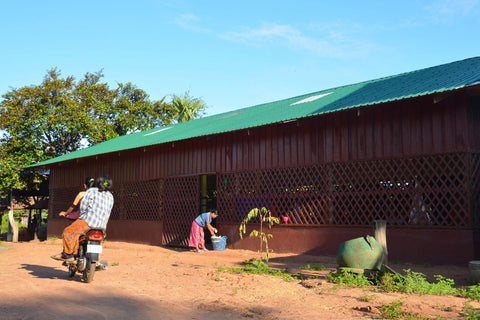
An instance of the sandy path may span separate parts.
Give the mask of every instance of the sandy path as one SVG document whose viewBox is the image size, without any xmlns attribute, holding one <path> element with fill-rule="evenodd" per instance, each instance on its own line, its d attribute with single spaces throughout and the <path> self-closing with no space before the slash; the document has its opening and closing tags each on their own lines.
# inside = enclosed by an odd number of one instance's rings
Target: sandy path
<svg viewBox="0 0 480 320">
<path fill-rule="evenodd" d="M 210 251 L 198 254 L 190 251 L 119 242 L 105 242 L 102 259 L 109 262 L 108 270 L 96 272 L 93 283 L 87 284 L 80 281 L 80 274 L 70 279 L 64 266 L 49 257 L 61 250 L 61 240 L 43 242 L 3 243 L 0 250 L 0 290 L 1 294 L 0 319 L 217 319 L 371 319 L 379 315 L 379 307 L 399 299 L 404 299 L 404 309 L 431 317 L 441 316 L 445 319 L 456 319 L 462 317 L 461 310 L 468 300 L 449 296 L 411 296 L 381 293 L 365 289 L 338 288 L 324 279 L 326 274 L 337 266 L 333 257 L 319 257 L 288 254 L 273 254 L 269 264 L 273 267 L 284 268 L 292 272 L 300 271 L 299 267 L 308 264 L 321 263 L 330 269 L 312 273 L 320 278 L 304 281 L 286 281 L 279 277 L 219 272 L 217 268 L 235 266 L 241 262 L 257 256 L 255 252 L 240 250 Z M 449 266 L 438 268 L 430 267 L 408 266 L 413 270 L 427 274 L 438 274 L 454 277 L 456 281 L 466 281 L 469 269 Z M 478 302 L 470 302 L 473 306 L 478 307 Z"/>
</svg>

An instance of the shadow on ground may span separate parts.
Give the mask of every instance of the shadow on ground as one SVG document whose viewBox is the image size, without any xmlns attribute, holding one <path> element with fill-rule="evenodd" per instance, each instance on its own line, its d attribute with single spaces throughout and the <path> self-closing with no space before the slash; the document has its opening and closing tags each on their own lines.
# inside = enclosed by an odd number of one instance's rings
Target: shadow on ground
<svg viewBox="0 0 480 320">
<path fill-rule="evenodd" d="M 207 306 L 203 305 L 196 306 L 180 304 L 176 305 L 161 301 L 155 301 L 147 297 L 141 299 L 126 297 L 111 293 L 101 295 L 97 294 L 86 296 L 83 290 L 70 290 L 61 293 L 57 296 L 42 296 L 32 300 L 26 300 L 16 303 L 4 301 L 0 307 L 1 319 L 33 319 L 37 320 L 80 319 L 163 319 L 167 320 L 180 319 L 207 319 L 211 320 L 230 319 L 258 319 L 254 313 L 237 310 L 224 305 L 215 306 L 211 305 Z M 50 272 L 35 270 L 40 273 L 40 277 L 51 278 Z"/>
</svg>

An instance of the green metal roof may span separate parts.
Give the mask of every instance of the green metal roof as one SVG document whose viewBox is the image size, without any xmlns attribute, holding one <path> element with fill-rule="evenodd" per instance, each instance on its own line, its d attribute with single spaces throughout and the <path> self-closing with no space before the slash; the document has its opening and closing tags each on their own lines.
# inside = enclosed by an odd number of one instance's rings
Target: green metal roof
<svg viewBox="0 0 480 320">
<path fill-rule="evenodd" d="M 480 84 L 480 56 L 463 60 L 415 71 L 316 92 L 278 101 L 241 109 L 225 113 L 210 116 L 186 122 L 126 135 L 83 149 L 36 164 L 31 166 L 43 166 L 75 159 L 176 141 L 197 137 L 216 134 L 260 126 L 334 112 L 341 110 L 405 99 L 463 88 Z"/>
</svg>

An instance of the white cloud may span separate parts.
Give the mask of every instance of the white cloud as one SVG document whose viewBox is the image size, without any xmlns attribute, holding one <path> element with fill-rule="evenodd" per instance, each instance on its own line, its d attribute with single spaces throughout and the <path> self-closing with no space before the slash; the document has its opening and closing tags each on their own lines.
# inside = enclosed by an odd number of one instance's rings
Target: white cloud
<svg viewBox="0 0 480 320">
<path fill-rule="evenodd" d="M 230 32 L 219 35 L 222 39 L 242 43 L 253 46 L 275 45 L 286 46 L 290 48 L 302 51 L 306 51 L 322 57 L 347 57 L 363 55 L 373 49 L 372 45 L 350 38 L 339 30 L 335 31 L 322 29 L 317 27 L 312 31 L 317 31 L 319 37 L 311 37 L 306 35 L 301 31 L 289 25 L 284 25 L 269 23 L 264 23 L 260 28 L 246 28 L 242 31 Z"/>
<path fill-rule="evenodd" d="M 426 10 L 428 11 L 431 17 L 436 20 L 439 20 L 447 18 L 463 17 L 471 15 L 477 15 L 479 10 L 480 4 L 480 0 L 437 0 L 426 6 Z"/>
<path fill-rule="evenodd" d="M 200 25 L 201 21 L 199 17 L 198 16 L 194 14 L 189 13 L 187 14 L 183 14 L 177 17 L 174 21 L 177 25 L 187 30 L 190 30 L 195 32 L 204 33 L 210 33 L 211 31 L 210 29 L 203 27 Z"/>
</svg>

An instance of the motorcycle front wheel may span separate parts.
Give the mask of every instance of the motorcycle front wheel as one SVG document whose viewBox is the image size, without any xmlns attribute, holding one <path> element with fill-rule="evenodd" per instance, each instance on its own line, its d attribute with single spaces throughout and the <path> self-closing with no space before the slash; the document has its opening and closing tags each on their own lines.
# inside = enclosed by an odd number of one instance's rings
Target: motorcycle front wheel
<svg viewBox="0 0 480 320">
<path fill-rule="evenodd" d="M 89 260 L 87 260 L 85 268 L 83 272 L 83 279 L 86 283 L 90 283 L 93 280 L 94 274 L 96 267 L 96 263 L 92 262 Z"/>
</svg>

